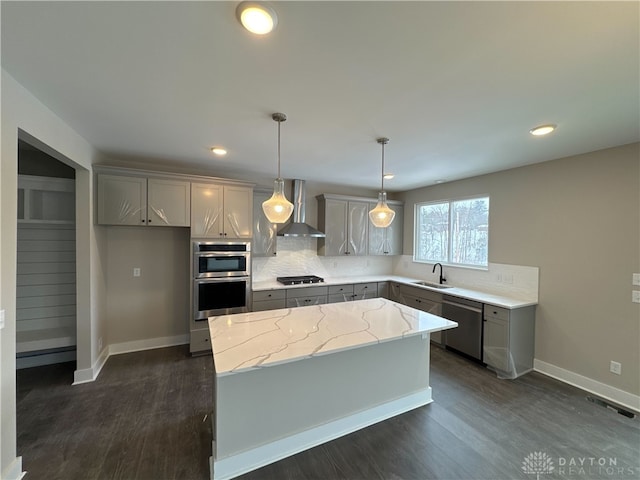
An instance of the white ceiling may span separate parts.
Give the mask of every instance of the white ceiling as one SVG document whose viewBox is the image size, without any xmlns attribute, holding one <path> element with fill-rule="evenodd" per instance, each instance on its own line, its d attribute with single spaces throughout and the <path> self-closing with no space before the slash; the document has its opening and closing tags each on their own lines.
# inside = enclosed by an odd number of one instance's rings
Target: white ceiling
<svg viewBox="0 0 640 480">
<path fill-rule="evenodd" d="M 180 162 L 180 167 L 224 175 L 276 176 L 276 123 L 270 118 L 273 112 L 285 112 L 289 118 L 282 126 L 282 176 L 377 189 L 380 181 L 380 148 L 375 138 L 387 135 L 386 164 L 397 177 L 385 183 L 388 190 L 396 191 L 458 179 L 633 142 L 640 141 L 639 2 L 273 2 L 280 24 L 269 37 L 257 37 L 245 31 L 235 19 L 235 2 L 2 2 L 2 67 L 100 151 L 111 157 L 140 159 L 157 165 Z M 548 137 L 534 138 L 528 132 L 534 125 L 557 123 L 559 129 Z M 213 157 L 208 148 L 220 144 L 230 151 L 224 159 Z"/>
</svg>

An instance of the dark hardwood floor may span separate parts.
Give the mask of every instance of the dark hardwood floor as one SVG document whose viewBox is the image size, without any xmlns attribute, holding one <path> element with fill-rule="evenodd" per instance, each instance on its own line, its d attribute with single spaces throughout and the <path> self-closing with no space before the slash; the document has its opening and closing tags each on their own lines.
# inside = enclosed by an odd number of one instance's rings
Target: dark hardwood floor
<svg viewBox="0 0 640 480">
<path fill-rule="evenodd" d="M 437 347 L 432 349 L 432 373 L 433 403 L 244 475 L 241 479 L 387 479 L 391 480 L 460 479 L 640 479 L 640 419 L 628 418 L 586 400 L 587 393 L 534 372 L 513 381 L 497 379 L 492 372 Z M 209 474 L 208 459 L 211 453 L 212 357 L 189 357 L 186 345 L 110 357 L 96 382 L 72 387 L 74 364 L 63 364 L 18 371 L 18 454 L 22 456 L 27 479 L 208 480 Z M 523 469 L 525 458 L 537 453 L 551 463 L 530 463 L 528 472 Z"/>
</svg>

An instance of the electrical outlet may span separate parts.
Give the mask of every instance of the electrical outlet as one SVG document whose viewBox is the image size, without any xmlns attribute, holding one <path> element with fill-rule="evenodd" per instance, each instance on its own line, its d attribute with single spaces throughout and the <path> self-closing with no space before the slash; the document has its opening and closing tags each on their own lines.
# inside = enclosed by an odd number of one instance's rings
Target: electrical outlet
<svg viewBox="0 0 640 480">
<path fill-rule="evenodd" d="M 5 311 L 4 309 L 0 309 L 0 329 L 3 329 L 5 326 Z"/>
<path fill-rule="evenodd" d="M 640 286 L 640 273 L 634 273 L 632 276 L 632 284 L 638 286 Z"/>
<path fill-rule="evenodd" d="M 633 291 L 632 292 L 632 302 L 635 303 L 640 303 L 640 291 L 636 290 L 635 290 Z"/>
<path fill-rule="evenodd" d="M 621 371 L 622 367 L 621 368 L 621 363 L 613 361 L 611 361 L 610 364 L 610 371 L 615 374 L 620 375 L 621 375 Z"/>
<path fill-rule="evenodd" d="M 133 268 L 133 276 L 136 277 L 140 277 L 141 275 L 141 269 L 137 267 L 135 268 Z"/>
</svg>

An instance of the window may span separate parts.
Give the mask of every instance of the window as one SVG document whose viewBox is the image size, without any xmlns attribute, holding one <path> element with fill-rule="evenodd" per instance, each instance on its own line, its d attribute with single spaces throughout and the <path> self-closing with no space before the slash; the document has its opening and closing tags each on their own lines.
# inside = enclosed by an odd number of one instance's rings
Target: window
<svg viewBox="0 0 640 480">
<path fill-rule="evenodd" d="M 457 265 L 478 266 L 488 266 L 488 241 L 489 197 L 479 197 L 475 198 L 427 203 L 419 203 L 415 205 L 414 229 L 415 233 L 414 246 L 414 261 L 431 263 L 440 262 Z"/>
</svg>

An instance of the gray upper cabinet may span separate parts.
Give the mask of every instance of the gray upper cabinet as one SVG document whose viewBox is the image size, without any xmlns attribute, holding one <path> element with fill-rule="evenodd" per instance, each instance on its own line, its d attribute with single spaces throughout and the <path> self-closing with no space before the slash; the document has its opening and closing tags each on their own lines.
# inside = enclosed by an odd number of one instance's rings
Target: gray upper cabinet
<svg viewBox="0 0 640 480">
<path fill-rule="evenodd" d="M 252 216 L 253 202 L 252 198 L 253 194 L 251 187 L 236 185 L 225 185 L 213 183 L 192 183 L 191 194 L 191 236 L 195 238 L 251 238 L 253 233 Z"/>
<path fill-rule="evenodd" d="M 367 200 L 362 201 L 342 198 L 338 196 L 320 195 L 318 199 L 318 221 L 319 229 L 324 232 L 326 236 L 318 240 L 318 255 L 335 256 L 346 255 L 359 256 L 368 254 L 368 233 L 369 221 L 368 217 L 369 205 Z"/>
<path fill-rule="evenodd" d="M 396 214 L 392 223 L 388 228 L 378 228 L 369 221 L 369 234 L 368 255 L 401 255 L 403 247 L 403 231 L 404 209 L 402 204 L 389 202 L 388 205 Z M 370 203 L 368 209 L 375 209 L 376 203 Z"/>
<path fill-rule="evenodd" d="M 271 197 L 273 191 L 268 191 L 254 190 L 253 197 L 253 230 L 252 253 L 255 256 L 272 256 L 276 255 L 277 241 L 277 224 L 270 222 L 266 217 L 262 208 L 262 203 Z"/>
<path fill-rule="evenodd" d="M 187 228 L 190 224 L 190 185 L 189 181 L 150 178 L 133 176 L 99 174 L 98 179 L 98 223 L 105 225 L 179 226 Z"/>
</svg>

